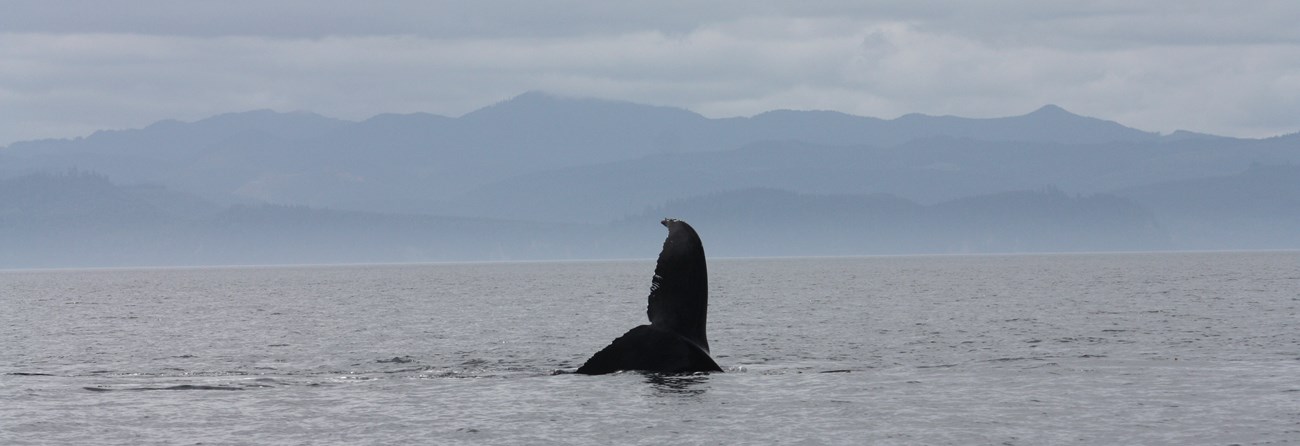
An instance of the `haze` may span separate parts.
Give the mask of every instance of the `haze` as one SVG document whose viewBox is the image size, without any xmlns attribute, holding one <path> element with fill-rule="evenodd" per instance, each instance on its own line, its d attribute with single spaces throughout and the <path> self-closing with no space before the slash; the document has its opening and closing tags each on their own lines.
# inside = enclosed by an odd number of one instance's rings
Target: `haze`
<svg viewBox="0 0 1300 446">
<path fill-rule="evenodd" d="M 712 119 L 681 109 L 531 92 L 454 119 L 430 114 L 387 114 L 356 123 L 308 113 L 247 112 L 221 115 L 194 122 L 162 121 L 138 130 L 98 132 L 86 138 L 16 143 L 0 152 L 0 245 L 0 265 L 12 267 L 196 264 L 395 262 L 643 257 L 655 254 L 661 234 L 656 222 L 665 215 L 687 219 L 703 234 L 713 255 L 740 256 L 1298 248 L 1300 239 L 1300 134 L 1262 139 L 1240 139 L 1184 132 L 1164 136 L 1049 106 L 1018 116 L 982 119 L 912 115 L 889 121 L 829 112 L 774 111 L 749 118 Z"/>
<path fill-rule="evenodd" d="M 464 4 L 457 2 L 47 2 L 4 1 L 0 32 L 0 267 L 453 261 L 649 257 L 657 253 L 665 215 L 685 219 L 699 230 L 711 255 L 744 256 L 1300 248 L 1300 30 L 1300 6 L 1293 2 L 1098 2 L 1066 6 L 1019 1 L 784 4 L 780 2 L 501 2 Z"/>
</svg>

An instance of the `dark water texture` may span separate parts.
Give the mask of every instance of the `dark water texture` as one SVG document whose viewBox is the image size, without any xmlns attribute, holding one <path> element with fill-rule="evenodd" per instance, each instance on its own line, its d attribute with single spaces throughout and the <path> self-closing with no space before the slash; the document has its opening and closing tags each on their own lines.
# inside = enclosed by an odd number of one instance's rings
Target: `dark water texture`
<svg viewBox="0 0 1300 446">
<path fill-rule="evenodd" d="M 741 444 L 1275 444 L 1300 442 L 1300 252 L 1261 252 L 712 260 L 709 338 L 715 357 L 728 373 L 696 376 L 660 376 L 629 373 L 595 377 L 565 374 L 630 327 L 643 323 L 652 261 L 303 267 L 26 271 L 0 272 L 0 444 Z"/>
</svg>

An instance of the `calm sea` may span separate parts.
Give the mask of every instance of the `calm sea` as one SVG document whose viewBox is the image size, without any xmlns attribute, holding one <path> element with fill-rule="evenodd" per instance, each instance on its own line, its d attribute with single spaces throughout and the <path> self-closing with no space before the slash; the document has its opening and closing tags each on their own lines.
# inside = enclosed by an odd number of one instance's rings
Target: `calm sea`
<svg viewBox="0 0 1300 446">
<path fill-rule="evenodd" d="M 1300 252 L 1265 252 L 711 260 L 710 345 L 727 373 L 696 376 L 657 376 L 634 373 L 598 376 L 564 375 L 632 326 L 643 323 L 653 261 L 228 268 L 0 271 L 0 444 L 1026 444 L 1300 444 Z"/>
</svg>

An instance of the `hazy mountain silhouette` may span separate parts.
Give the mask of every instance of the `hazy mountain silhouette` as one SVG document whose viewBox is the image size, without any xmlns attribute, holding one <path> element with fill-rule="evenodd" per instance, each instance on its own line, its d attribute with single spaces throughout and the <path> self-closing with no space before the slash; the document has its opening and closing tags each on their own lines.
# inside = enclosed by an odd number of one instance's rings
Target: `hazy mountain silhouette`
<svg viewBox="0 0 1300 446">
<path fill-rule="evenodd" d="M 1196 247 L 1203 249 L 1276 249 L 1300 247 L 1300 165 L 1269 166 L 1255 165 L 1239 173 L 1232 175 L 1167 182 L 1124 189 L 1116 193 L 1145 206 L 1177 236 L 1176 242 L 1181 246 Z"/>
<path fill-rule="evenodd" d="M 628 217 L 657 219 L 696 205 L 736 237 L 763 235 L 764 243 L 719 245 L 737 255 L 851 253 L 1300 247 L 1294 215 L 1294 166 L 1300 165 L 1300 133 L 1264 139 L 1238 139 L 1186 132 L 1158 135 L 1048 105 L 1022 116 L 985 119 L 918 115 L 882 119 L 825 111 L 773 111 L 750 117 L 714 119 L 680 109 L 606 100 L 563 97 L 533 92 L 455 118 L 426 114 L 383 114 L 357 123 L 301 112 L 258 111 L 220 115 L 194 122 L 163 121 L 142 129 L 102 131 L 83 138 L 21 142 L 0 149 L 0 223 L 13 230 L 1 237 L 9 264 L 91 264 L 423 260 L 598 257 L 639 255 Z"/>
<path fill-rule="evenodd" d="M 448 211 L 497 218 L 584 222 L 608 221 L 666 200 L 744 188 L 774 188 L 810 194 L 858 194 L 887 193 L 928 205 L 967 196 L 1053 187 L 1074 193 L 1096 194 L 1156 183 L 1232 174 L 1253 165 L 1300 164 L 1300 151 L 1284 139 L 1256 140 L 1195 139 L 1178 142 L 1120 142 L 1085 144 L 986 141 L 933 136 L 890 147 L 821 145 L 797 141 L 762 142 L 726 151 L 656 154 L 632 160 L 549 170 L 517 176 L 475 189 L 449 202 Z"/>
<path fill-rule="evenodd" d="M 58 174 L 38 174 L 0 180 L 0 268 L 160 265 L 392 262 L 475 260 L 513 260 L 599 257 L 594 243 L 578 236 L 592 232 L 587 227 L 419 215 L 403 215 L 317 209 L 301 206 L 266 205 L 218 207 L 199 198 L 153 186 L 118 186 L 99 174 L 75 171 Z"/>
<path fill-rule="evenodd" d="M 426 114 L 378 116 L 356 124 L 302 112 L 280 113 L 265 111 L 226 114 L 190 123 L 163 121 L 143 129 L 99 132 L 81 139 L 20 142 L 0 151 L 0 175 L 56 171 L 71 168 L 97 171 L 123 183 L 158 183 L 223 204 L 268 202 L 391 212 L 442 212 L 441 203 L 476 188 L 540 170 L 628 160 L 659 154 L 694 153 L 732 149 L 763 141 L 800 141 L 804 143 L 888 147 L 920 138 L 943 136 L 994 141 L 1059 142 L 1072 141 L 1149 141 L 1155 136 L 1110 122 L 1077 116 L 1051 106 L 1023 116 L 993 119 L 972 119 L 913 115 L 887 120 L 816 111 L 775 111 L 748 118 L 709 119 L 685 110 L 604 100 L 566 98 L 533 92 L 454 118 Z"/>
<path fill-rule="evenodd" d="M 746 189 L 673 201 L 624 220 L 623 225 L 643 221 L 655 215 L 676 215 L 688 220 L 701 230 L 709 230 L 711 250 L 739 256 L 786 255 L 851 255 L 866 252 L 881 254 L 988 252 L 1053 252 L 1169 249 L 1169 238 L 1149 212 L 1128 200 L 1111 195 L 1069 196 L 1057 190 L 1021 191 L 971 197 L 927 206 L 887 195 L 815 195 L 768 189 Z"/>
<path fill-rule="evenodd" d="M 1007 141 L 1074 144 L 1089 144 L 1122 141 L 1154 141 L 1158 135 L 1126 127 L 1114 122 L 1079 116 L 1053 105 L 1048 105 L 1025 115 L 1012 117 L 979 119 L 945 116 L 931 116 L 920 114 L 910 114 L 891 120 L 860 117 L 836 112 L 816 111 L 774 111 L 735 121 L 738 132 L 749 135 L 763 135 L 759 140 L 794 140 L 831 144 L 855 144 L 877 146 L 890 146 L 919 139 L 943 137 L 989 141 Z"/>
<path fill-rule="evenodd" d="M 1066 251 L 1160 249 L 1169 247 L 1168 239 L 1146 211 L 1125 200 L 1108 196 L 1070 197 L 1058 191 L 1021 192 L 969 198 L 927 206 L 887 195 L 813 195 L 770 189 L 744 189 L 672 201 L 645 212 L 603 225 L 551 224 L 499 220 L 327 210 L 302 206 L 236 205 L 221 210 L 200 199 L 154 187 L 117 186 L 98 174 L 75 172 L 56 175 L 33 175 L 0 181 L 0 262 L 0 268 L 15 267 L 391 262 L 613 258 L 644 256 L 656 250 L 655 239 L 647 236 L 656 215 L 679 215 L 710 231 L 710 253 L 721 256 L 832 255 L 906 253 Z"/>
<path fill-rule="evenodd" d="M 219 210 L 199 199 L 150 187 L 123 188 L 115 186 L 103 175 L 86 172 L 70 171 L 57 174 L 40 174 L 0 180 L 0 267 L 65 266 L 109 266 L 122 264 L 121 252 L 156 253 L 170 249 L 167 239 L 190 239 L 186 234 L 177 234 L 174 230 L 185 227 L 186 220 L 202 218 Z"/>
</svg>

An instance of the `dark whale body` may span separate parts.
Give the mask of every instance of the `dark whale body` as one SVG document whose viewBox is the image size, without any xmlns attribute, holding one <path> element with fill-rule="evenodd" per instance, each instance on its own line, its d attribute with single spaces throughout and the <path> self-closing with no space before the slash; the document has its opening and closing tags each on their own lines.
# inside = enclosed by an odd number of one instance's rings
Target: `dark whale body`
<svg viewBox="0 0 1300 446">
<path fill-rule="evenodd" d="M 576 372 L 584 374 L 603 374 L 624 370 L 634 370 L 663 373 L 719 372 L 723 371 L 709 355 L 709 348 L 705 332 L 708 294 L 707 269 L 701 241 L 692 227 L 680 220 L 666 219 L 661 222 L 669 231 L 658 259 L 648 301 L 647 314 L 651 323 L 633 328 L 587 360 Z"/>
</svg>

